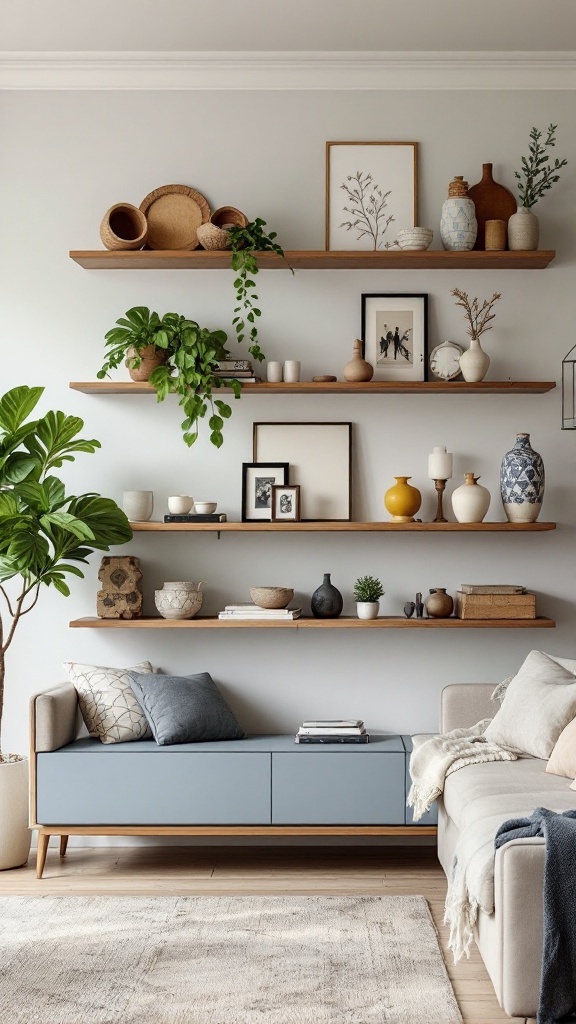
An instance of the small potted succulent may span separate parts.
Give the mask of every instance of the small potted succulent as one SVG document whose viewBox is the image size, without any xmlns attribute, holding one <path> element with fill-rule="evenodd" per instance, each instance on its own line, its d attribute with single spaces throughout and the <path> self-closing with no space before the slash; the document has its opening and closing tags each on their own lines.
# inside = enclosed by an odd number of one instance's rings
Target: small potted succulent
<svg viewBox="0 0 576 1024">
<path fill-rule="evenodd" d="M 533 214 L 532 209 L 559 178 L 559 170 L 567 165 L 567 160 L 555 158 L 553 164 L 547 151 L 555 146 L 557 125 L 549 124 L 545 139 L 543 131 L 533 127 L 530 133 L 529 156 L 521 158 L 521 171 L 514 171 L 518 183 L 519 205 L 516 213 L 508 219 L 508 245 L 510 250 L 534 250 L 538 249 L 539 233 L 538 218 Z"/>
<path fill-rule="evenodd" d="M 380 605 L 379 599 L 384 593 L 381 581 L 369 575 L 357 578 L 354 587 L 354 596 L 356 601 L 357 613 L 359 619 L 374 619 L 378 617 Z"/>
</svg>

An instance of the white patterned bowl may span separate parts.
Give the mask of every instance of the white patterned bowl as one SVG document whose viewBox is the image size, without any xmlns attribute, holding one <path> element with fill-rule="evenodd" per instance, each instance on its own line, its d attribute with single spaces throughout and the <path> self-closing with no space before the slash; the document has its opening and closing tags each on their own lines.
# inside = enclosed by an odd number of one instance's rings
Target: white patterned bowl
<svg viewBox="0 0 576 1024">
<path fill-rule="evenodd" d="M 425 251 L 430 245 L 433 238 L 433 230 L 428 228 L 422 228 L 416 227 L 414 228 L 408 228 L 400 229 L 397 233 L 397 240 L 398 244 L 402 250 Z"/>
<path fill-rule="evenodd" d="M 203 596 L 202 592 L 185 589 L 169 589 L 165 590 L 155 591 L 155 605 L 160 615 L 166 619 L 191 619 L 196 615 L 202 606 Z"/>
</svg>

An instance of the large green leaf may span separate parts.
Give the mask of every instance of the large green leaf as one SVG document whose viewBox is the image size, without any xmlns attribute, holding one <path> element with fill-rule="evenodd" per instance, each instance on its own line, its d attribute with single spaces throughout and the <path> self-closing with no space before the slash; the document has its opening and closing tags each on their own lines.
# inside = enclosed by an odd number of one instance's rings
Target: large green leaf
<svg viewBox="0 0 576 1024">
<path fill-rule="evenodd" d="M 7 484 L 12 485 L 17 484 L 26 479 L 37 474 L 39 469 L 38 460 L 31 454 L 24 452 L 13 452 L 0 461 L 0 483 L 3 485 Z"/>
<path fill-rule="evenodd" d="M 74 454 L 81 452 L 92 453 L 102 445 L 96 440 L 88 440 L 76 437 L 84 425 L 82 418 L 71 416 L 66 416 L 62 411 L 50 411 L 38 422 L 35 436 L 26 438 L 25 447 L 42 462 L 42 469 L 44 473 L 55 467 L 60 467 L 64 461 L 74 461 Z"/>
<path fill-rule="evenodd" d="M 90 529 L 94 536 L 90 541 L 91 546 L 97 549 L 106 550 L 112 545 L 122 544 L 132 539 L 132 531 L 126 516 L 113 500 L 96 495 L 88 494 L 72 499 L 68 507 L 68 512 L 85 523 Z"/>
<path fill-rule="evenodd" d="M 37 404 L 44 391 L 44 387 L 35 387 L 21 386 L 8 391 L 0 400 L 0 425 L 7 433 L 13 433 L 26 420 Z"/>
<path fill-rule="evenodd" d="M 48 513 L 40 517 L 40 523 L 45 529 L 49 530 L 51 526 L 55 526 L 64 531 L 70 533 L 79 540 L 88 541 L 92 542 L 95 538 L 91 528 L 83 521 L 74 516 L 69 513 L 62 511 L 57 511 L 52 513 Z"/>
</svg>

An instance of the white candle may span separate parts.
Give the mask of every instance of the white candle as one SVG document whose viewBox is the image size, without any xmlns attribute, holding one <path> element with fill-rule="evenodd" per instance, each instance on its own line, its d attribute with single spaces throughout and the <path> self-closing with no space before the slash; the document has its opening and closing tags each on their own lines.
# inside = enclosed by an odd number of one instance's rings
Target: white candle
<svg viewBox="0 0 576 1024">
<path fill-rule="evenodd" d="M 453 457 L 451 453 L 448 453 L 445 446 L 435 446 L 432 453 L 428 457 L 428 475 L 431 480 L 446 480 L 452 478 L 453 466 Z"/>
</svg>

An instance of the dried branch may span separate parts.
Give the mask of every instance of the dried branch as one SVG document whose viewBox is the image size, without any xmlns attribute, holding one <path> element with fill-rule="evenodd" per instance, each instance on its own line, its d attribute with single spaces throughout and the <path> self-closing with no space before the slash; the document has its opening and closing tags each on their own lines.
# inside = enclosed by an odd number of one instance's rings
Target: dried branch
<svg viewBox="0 0 576 1024">
<path fill-rule="evenodd" d="M 471 301 L 467 293 L 455 287 L 450 294 L 457 300 L 456 305 L 462 307 L 468 324 L 467 333 L 471 339 L 477 339 L 486 331 L 492 329 L 491 321 L 496 317 L 492 311 L 494 306 L 501 297 L 501 293 L 495 292 L 490 300 L 484 299 L 481 306 L 477 296 Z"/>
</svg>

